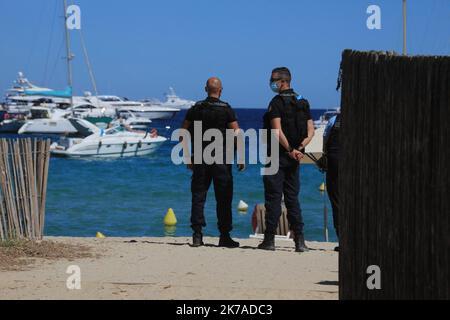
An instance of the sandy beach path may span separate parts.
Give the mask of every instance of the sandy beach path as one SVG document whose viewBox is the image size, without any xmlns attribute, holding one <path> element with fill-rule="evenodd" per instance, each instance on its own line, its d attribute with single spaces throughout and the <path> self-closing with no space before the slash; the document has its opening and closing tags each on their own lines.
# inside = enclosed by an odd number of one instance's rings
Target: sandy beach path
<svg viewBox="0 0 450 320">
<path fill-rule="evenodd" d="M 269 300 L 276 299 L 338 299 L 338 254 L 333 251 L 335 244 L 311 242 L 307 244 L 315 250 L 308 253 L 298 254 L 294 252 L 293 243 L 278 241 L 276 252 L 266 252 L 253 249 L 260 241 L 250 239 L 240 240 L 242 248 L 236 249 L 216 248 L 217 238 L 206 238 L 207 247 L 192 248 L 188 245 L 190 238 L 108 238 L 104 239 L 82 238 L 46 238 L 46 240 L 87 246 L 92 248 L 93 257 L 70 261 L 64 260 L 50 261 L 38 259 L 31 265 L 20 271 L 0 271 L 0 299 L 80 299 L 84 300 L 97 299 L 186 299 L 190 300 L 205 299 L 253 299 Z M 68 290 L 66 284 L 67 279 L 70 275 L 65 272 L 70 265 L 78 265 L 81 270 L 81 290 Z"/>
</svg>

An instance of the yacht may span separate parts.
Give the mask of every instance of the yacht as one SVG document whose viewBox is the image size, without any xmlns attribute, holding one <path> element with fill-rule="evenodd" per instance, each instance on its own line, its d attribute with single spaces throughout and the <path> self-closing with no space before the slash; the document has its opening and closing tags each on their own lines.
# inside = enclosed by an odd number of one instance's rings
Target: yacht
<svg viewBox="0 0 450 320">
<path fill-rule="evenodd" d="M 151 120 L 166 120 L 173 119 L 178 112 L 180 112 L 180 109 L 177 109 L 165 107 L 146 104 L 141 106 L 126 106 L 118 108 L 117 111 L 120 116 L 125 115 L 131 112 L 139 117 L 144 118 Z"/>
<path fill-rule="evenodd" d="M 117 119 L 112 122 L 111 123 L 112 126 L 116 126 L 123 125 L 128 128 L 132 130 L 141 131 L 147 132 L 150 128 L 152 123 L 152 121 L 146 118 L 139 117 L 133 114 L 134 113 L 129 113 L 128 115 Z"/>
<path fill-rule="evenodd" d="M 61 135 L 73 137 L 77 137 L 81 136 L 84 137 L 91 134 L 98 129 L 95 125 L 85 120 L 73 116 L 71 111 L 56 108 L 40 107 L 31 107 L 31 120 L 29 120 L 19 129 L 18 133 L 23 135 L 28 134 L 53 135 Z"/>
<path fill-rule="evenodd" d="M 18 72 L 18 77 L 14 82 L 13 87 L 6 91 L 5 101 L 5 109 L 11 114 L 25 114 L 29 113 L 31 107 L 46 105 L 44 106 L 67 108 L 70 104 L 71 89 L 69 87 L 64 91 L 57 91 L 47 88 L 36 86 L 27 79 L 22 72 Z"/>
<path fill-rule="evenodd" d="M 125 115 L 131 112 L 137 116 L 151 120 L 164 120 L 171 119 L 181 110 L 173 108 L 166 107 L 152 103 L 135 101 L 128 100 L 127 98 L 123 98 L 116 96 L 109 96 L 101 95 L 96 97 L 90 96 L 85 96 L 85 100 L 101 108 L 105 108 L 110 110 L 114 110 L 119 116 Z"/>
<path fill-rule="evenodd" d="M 82 118 L 96 125 L 101 127 L 105 127 L 109 125 L 116 117 L 116 111 L 112 109 L 108 108 L 101 108 L 90 104 L 84 103 L 78 104 L 80 105 L 75 105 L 69 109 L 75 117 Z"/>
<path fill-rule="evenodd" d="M 136 157 L 149 155 L 155 152 L 167 139 L 156 134 L 151 134 L 147 132 L 138 131 L 134 131 L 122 125 L 106 130 L 99 129 L 91 135 L 83 139 L 62 137 L 59 142 L 53 144 L 51 148 L 52 156 L 78 158 L 91 157 L 110 158 Z"/>
<path fill-rule="evenodd" d="M 166 95 L 166 101 L 161 104 L 161 105 L 165 107 L 169 107 L 181 109 L 188 109 L 195 105 L 195 102 L 190 100 L 186 100 L 181 98 L 176 94 L 174 89 L 170 86 L 169 91 Z"/>
<path fill-rule="evenodd" d="M 57 107 L 63 109 L 71 108 L 76 108 L 77 113 L 94 123 L 109 123 L 117 115 L 125 114 L 131 111 L 140 117 L 146 118 L 150 120 L 156 120 L 160 119 L 164 120 L 171 119 L 181 110 L 155 103 L 133 101 L 113 95 L 105 95 L 93 96 L 90 92 L 86 92 L 83 96 L 72 96 L 72 91 L 69 86 L 65 91 L 56 91 L 49 88 L 39 87 L 33 84 L 26 78 L 22 72 L 19 72 L 18 78 L 11 89 L 7 90 L 5 106 L 9 113 L 28 114 L 33 106 Z"/>
</svg>

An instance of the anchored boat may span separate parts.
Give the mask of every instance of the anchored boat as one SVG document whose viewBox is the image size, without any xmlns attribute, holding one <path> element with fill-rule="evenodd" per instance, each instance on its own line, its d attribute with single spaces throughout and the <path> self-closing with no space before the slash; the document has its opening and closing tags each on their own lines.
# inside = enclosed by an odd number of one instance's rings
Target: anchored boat
<svg viewBox="0 0 450 320">
<path fill-rule="evenodd" d="M 154 153 L 167 139 L 156 134 L 142 131 L 135 131 L 122 125 L 106 130 L 99 129 L 93 134 L 83 139 L 62 137 L 59 142 L 53 144 L 51 148 L 52 155 L 62 157 L 82 158 L 87 157 L 114 158 L 145 156 Z"/>
</svg>

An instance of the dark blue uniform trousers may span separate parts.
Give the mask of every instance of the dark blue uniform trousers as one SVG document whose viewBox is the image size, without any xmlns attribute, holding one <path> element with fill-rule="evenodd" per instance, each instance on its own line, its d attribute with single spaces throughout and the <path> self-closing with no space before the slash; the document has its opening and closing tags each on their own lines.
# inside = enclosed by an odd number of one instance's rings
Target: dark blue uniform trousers
<svg viewBox="0 0 450 320">
<path fill-rule="evenodd" d="M 339 181 L 338 177 L 339 167 L 339 156 L 335 154 L 328 154 L 328 168 L 326 177 L 327 181 L 327 190 L 332 207 L 333 211 L 333 217 L 334 225 L 336 233 L 339 238 Z"/>
<path fill-rule="evenodd" d="M 282 211 L 282 207 L 281 206 L 283 194 L 284 194 L 284 200 L 287 210 L 287 216 L 290 228 L 295 234 L 299 235 L 303 234 L 304 223 L 299 201 L 300 183 L 300 179 L 299 175 L 300 165 L 285 159 L 280 159 L 280 169 L 276 175 L 264 177 L 266 217 L 266 234 L 275 234 L 277 229 Z"/>
<path fill-rule="evenodd" d="M 193 172 L 191 189 L 192 193 L 192 197 L 191 226 L 194 232 L 201 232 L 202 228 L 206 226 L 204 214 L 204 208 L 208 191 L 213 181 L 217 205 L 216 209 L 218 222 L 218 228 L 221 234 L 228 233 L 232 230 L 232 212 L 233 186 L 232 165 L 216 164 L 210 165 L 202 164 L 200 165 L 194 165 Z"/>
</svg>

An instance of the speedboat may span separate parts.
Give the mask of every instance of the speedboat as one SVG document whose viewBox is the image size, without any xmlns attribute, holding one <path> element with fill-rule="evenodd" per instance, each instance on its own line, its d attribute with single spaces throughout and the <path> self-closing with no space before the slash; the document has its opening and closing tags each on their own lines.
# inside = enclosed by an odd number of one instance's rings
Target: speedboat
<svg viewBox="0 0 450 320">
<path fill-rule="evenodd" d="M 31 115 L 31 120 L 29 120 L 19 129 L 18 134 L 72 134 L 78 131 L 72 126 L 70 122 L 67 118 L 72 114 L 65 110 L 55 108 L 43 107 L 32 107 L 30 111 Z"/>
<path fill-rule="evenodd" d="M 20 129 L 17 133 L 22 134 L 30 134 L 53 135 L 60 135 L 72 137 L 86 137 L 99 129 L 94 124 L 82 119 L 74 117 L 70 111 L 55 108 L 33 107 L 31 110 L 32 120 L 28 120 Z"/>
<path fill-rule="evenodd" d="M 196 102 L 194 101 L 183 99 L 178 96 L 175 92 L 175 90 L 171 87 L 170 86 L 169 91 L 166 95 L 165 94 L 166 100 L 165 102 L 161 102 L 160 100 L 156 99 L 146 99 L 142 101 L 147 105 L 157 106 L 160 107 L 173 108 L 182 110 L 186 110 L 192 107 Z"/>
<path fill-rule="evenodd" d="M 87 157 L 114 158 L 145 156 L 154 153 L 167 139 L 158 135 L 140 131 L 135 131 L 122 125 L 106 130 L 99 129 L 91 135 L 83 139 L 62 137 L 59 142 L 53 144 L 51 148 L 52 155 L 60 157 L 82 158 Z"/>
<path fill-rule="evenodd" d="M 174 89 L 170 86 L 169 91 L 166 95 L 166 101 L 162 103 L 163 108 L 164 107 L 169 107 L 181 109 L 188 109 L 195 105 L 195 102 L 190 100 L 186 100 L 181 98 L 176 94 Z"/>
<path fill-rule="evenodd" d="M 132 113 L 129 113 L 128 116 L 114 120 L 111 124 L 112 126 L 116 126 L 123 125 L 126 127 L 136 131 L 142 131 L 146 132 L 150 129 L 152 122 L 152 121 L 146 118 L 140 117 L 137 116 Z"/>
</svg>

